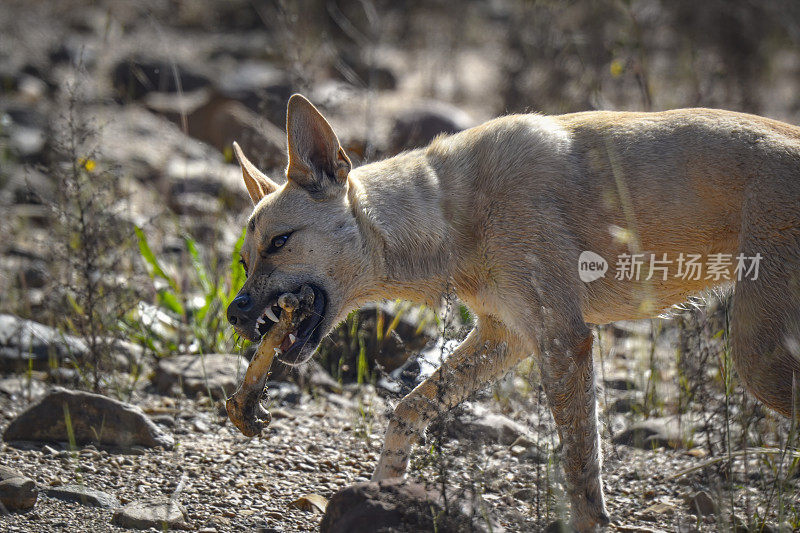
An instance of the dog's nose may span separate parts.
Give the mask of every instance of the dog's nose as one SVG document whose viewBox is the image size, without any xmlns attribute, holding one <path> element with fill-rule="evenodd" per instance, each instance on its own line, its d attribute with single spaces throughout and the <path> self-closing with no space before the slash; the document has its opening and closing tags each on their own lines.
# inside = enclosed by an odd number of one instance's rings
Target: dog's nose
<svg viewBox="0 0 800 533">
<path fill-rule="evenodd" d="M 253 305 L 253 301 L 248 293 L 244 293 L 237 296 L 231 303 L 228 308 L 228 320 L 232 325 L 236 325 L 242 317 L 240 314 L 249 311 Z"/>
</svg>

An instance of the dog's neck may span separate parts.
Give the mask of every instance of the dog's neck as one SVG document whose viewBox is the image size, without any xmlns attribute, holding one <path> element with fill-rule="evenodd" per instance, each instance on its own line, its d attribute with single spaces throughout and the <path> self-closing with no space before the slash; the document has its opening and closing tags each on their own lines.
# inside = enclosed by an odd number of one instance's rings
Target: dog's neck
<svg viewBox="0 0 800 533">
<path fill-rule="evenodd" d="M 374 298 L 401 298 L 437 304 L 441 295 L 447 291 L 452 269 L 449 225 L 442 210 L 443 194 L 437 174 L 430 164 L 424 150 L 413 150 L 379 162 L 371 163 L 355 169 L 351 172 L 348 193 L 351 206 L 372 259 L 376 291 Z"/>
</svg>

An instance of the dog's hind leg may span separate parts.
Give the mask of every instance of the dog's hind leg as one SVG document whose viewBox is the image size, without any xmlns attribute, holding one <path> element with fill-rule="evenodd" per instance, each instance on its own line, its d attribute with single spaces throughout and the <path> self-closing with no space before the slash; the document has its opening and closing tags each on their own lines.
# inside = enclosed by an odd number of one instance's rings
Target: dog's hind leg
<svg viewBox="0 0 800 533">
<path fill-rule="evenodd" d="M 439 369 L 398 403 L 390 420 L 380 459 L 372 477 L 375 481 L 405 475 L 411 447 L 430 422 L 446 411 L 451 409 L 485 385 L 500 377 L 517 363 L 528 355 L 517 337 L 511 334 L 503 324 L 491 317 L 480 317 L 477 325 L 466 338 L 442 364 Z"/>
<path fill-rule="evenodd" d="M 751 258 L 760 256 L 757 275 L 755 271 L 741 273 L 741 279 L 736 282 L 732 311 L 731 330 L 732 356 L 737 373 L 748 389 L 766 405 L 786 416 L 793 416 L 793 406 L 800 405 L 799 399 L 792 393 L 800 388 L 800 195 L 786 197 L 785 191 L 781 198 L 769 201 L 762 195 L 745 207 L 740 252 L 744 257 L 746 266 L 752 266 Z"/>
<path fill-rule="evenodd" d="M 597 424 L 594 371 L 592 357 L 593 334 L 584 323 L 573 335 L 543 337 L 540 341 L 540 363 L 543 385 L 557 428 L 562 446 L 562 465 L 572 509 L 571 525 L 578 531 L 590 531 L 609 522 L 602 489 L 600 444 Z"/>
</svg>

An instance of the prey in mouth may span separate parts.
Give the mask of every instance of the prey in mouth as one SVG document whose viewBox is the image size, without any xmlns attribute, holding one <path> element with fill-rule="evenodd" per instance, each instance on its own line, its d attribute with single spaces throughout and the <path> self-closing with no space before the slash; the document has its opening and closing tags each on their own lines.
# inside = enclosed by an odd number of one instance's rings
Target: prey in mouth
<svg viewBox="0 0 800 533">
<path fill-rule="evenodd" d="M 305 361 L 310 356 L 309 351 L 313 351 L 319 343 L 322 332 L 319 327 L 325 316 L 326 300 L 324 291 L 313 285 L 303 285 L 297 293 L 286 293 L 271 301 L 256 320 L 255 329 L 255 340 L 262 340 L 268 335 L 273 339 L 282 328 L 275 329 L 277 325 L 282 324 L 283 316 L 287 311 L 281 302 L 285 303 L 288 296 L 293 294 L 304 302 L 303 295 L 309 295 L 310 299 L 307 311 L 299 321 L 292 319 L 292 328 L 287 331 L 275 347 L 275 355 L 283 362 L 291 365 L 299 361 Z"/>
<path fill-rule="evenodd" d="M 254 356 L 238 389 L 226 402 L 226 408 L 229 418 L 244 435 L 250 437 L 258 435 L 271 421 L 271 415 L 260 403 L 273 358 L 277 356 L 283 360 L 284 355 L 294 353 L 292 361 L 296 361 L 307 348 L 313 350 L 316 346 L 316 341 L 312 344 L 308 341 L 319 335 L 316 330 L 324 315 L 325 297 L 321 290 L 305 284 L 297 293 L 285 293 L 278 297 L 274 305 L 269 305 L 257 322 L 256 326 L 258 337 L 261 341 Z"/>
</svg>

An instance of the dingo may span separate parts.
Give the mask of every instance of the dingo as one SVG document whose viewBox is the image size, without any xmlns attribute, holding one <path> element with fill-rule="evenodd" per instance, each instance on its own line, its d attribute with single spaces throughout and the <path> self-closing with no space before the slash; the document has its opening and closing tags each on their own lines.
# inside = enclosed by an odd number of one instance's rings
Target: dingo
<svg viewBox="0 0 800 533">
<path fill-rule="evenodd" d="M 354 169 L 329 124 L 308 100 L 296 94 L 289 100 L 287 116 L 288 160 L 286 184 L 279 186 L 265 176 L 235 147 L 255 209 L 249 220 L 241 258 L 249 277 L 228 310 L 229 320 L 243 337 L 258 342 L 278 319 L 277 296 L 305 285 L 314 289 L 314 310 L 282 344 L 282 360 L 297 364 L 310 358 L 322 338 L 353 309 L 371 300 L 402 298 L 439 306 L 442 294 L 452 287 L 477 315 L 477 325 L 439 370 L 399 402 L 389 423 L 382 454 L 372 478 L 376 480 L 404 475 L 412 443 L 431 421 L 532 354 L 538 358 L 545 392 L 563 445 L 563 466 L 572 507 L 572 526 L 583 532 L 608 522 L 602 488 L 590 325 L 652 316 L 715 283 L 735 280 L 732 327 L 733 359 L 741 379 L 762 402 L 788 417 L 792 412 L 792 384 L 800 353 L 800 128 L 756 116 L 710 109 L 688 109 L 655 113 L 589 112 L 552 117 L 531 114 L 506 116 L 456 134 L 435 139 L 429 146 Z M 713 273 L 690 277 L 683 272 L 690 256 L 725 260 Z M 611 275 L 620 257 L 640 259 L 639 269 Z M 759 258 L 757 277 L 749 264 L 744 278 L 737 260 Z"/>
</svg>

